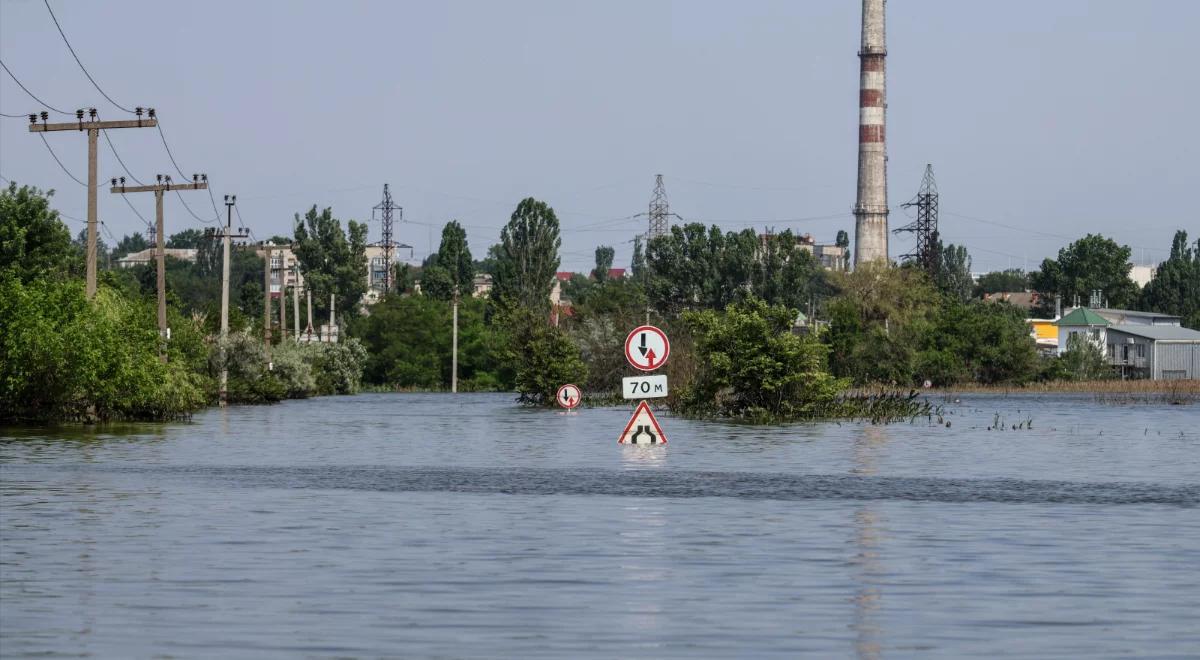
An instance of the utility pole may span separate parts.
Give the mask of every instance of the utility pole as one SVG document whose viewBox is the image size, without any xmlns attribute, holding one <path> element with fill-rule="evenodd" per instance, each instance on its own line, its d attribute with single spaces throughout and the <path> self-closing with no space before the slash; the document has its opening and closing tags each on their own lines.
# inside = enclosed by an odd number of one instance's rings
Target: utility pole
<svg viewBox="0 0 1200 660">
<path fill-rule="evenodd" d="M 219 402 L 222 407 L 227 406 L 228 381 L 227 354 L 229 305 L 229 292 L 231 245 L 231 238 L 243 238 L 249 235 L 241 233 L 234 235 L 232 229 L 232 215 L 233 207 L 236 203 L 236 195 L 225 195 L 224 202 L 227 209 L 227 223 L 220 235 L 223 241 L 222 285 L 221 304 L 221 319 L 219 345 L 219 360 L 221 367 L 221 372 L 219 384 Z"/>
<path fill-rule="evenodd" d="M 169 175 L 160 174 L 156 176 L 157 183 L 153 185 L 127 186 L 125 177 L 111 179 L 110 192 L 121 194 L 143 192 L 154 192 L 156 207 L 156 221 L 154 229 L 157 273 L 157 318 L 160 337 L 160 356 L 163 362 L 167 360 L 165 345 L 169 331 L 167 324 L 165 290 L 165 250 L 164 207 L 163 200 L 165 192 L 184 190 L 202 190 L 208 188 L 207 175 L 194 174 L 192 183 L 173 184 Z M 94 251 L 91 257 L 91 262 L 94 266 Z M 93 250 L 95 246 L 89 241 Z"/>
<path fill-rule="evenodd" d="M 452 313 L 452 372 L 451 377 L 452 393 L 457 393 L 458 341 L 458 322 L 459 290 L 456 284 L 454 291 Z"/>
<path fill-rule="evenodd" d="M 656 174 L 656 181 L 647 213 L 638 214 L 632 217 L 648 216 L 648 227 L 643 248 L 643 255 L 647 254 L 650 242 L 654 239 L 666 235 L 669 229 L 671 216 L 682 222 L 683 218 L 677 214 L 670 212 L 669 204 L 665 190 L 662 174 Z M 643 271 L 643 287 L 645 287 L 648 269 L 644 264 Z M 648 303 L 645 314 L 647 326 L 650 322 L 650 310 Z"/>
<path fill-rule="evenodd" d="M 300 305 L 299 301 L 300 291 L 298 277 L 295 277 L 297 270 L 293 264 L 293 300 L 294 338 L 296 342 L 299 342 L 301 333 L 300 326 Z"/>
<path fill-rule="evenodd" d="M 38 123 L 39 114 L 30 114 L 29 132 L 37 133 L 60 131 L 86 131 L 88 143 L 88 184 L 86 275 L 86 294 L 89 300 L 95 297 L 97 286 L 97 257 L 96 253 L 98 225 L 97 193 L 98 189 L 97 175 L 98 163 L 98 136 L 100 131 L 109 129 L 155 127 L 157 123 L 154 108 L 146 110 L 138 106 L 135 113 L 137 120 L 98 121 L 96 108 L 87 109 L 88 121 L 84 120 L 85 111 L 81 109 L 76 110 L 76 122 L 54 123 L 47 123 L 48 113 L 40 112 L 41 123 Z M 148 112 L 148 119 L 141 118 L 144 112 Z"/>
<path fill-rule="evenodd" d="M 305 330 L 306 342 L 311 343 L 314 329 L 313 327 L 312 314 L 312 293 L 307 284 L 305 285 L 306 301 L 307 324 Z"/>
<path fill-rule="evenodd" d="M 281 342 L 286 341 L 287 337 L 287 330 L 286 309 L 287 305 L 286 288 L 286 269 L 281 265 L 280 272 L 280 338 Z"/>
<path fill-rule="evenodd" d="M 272 338 L 271 327 L 271 255 L 273 244 L 267 242 L 263 242 L 264 254 L 264 308 L 263 312 L 264 334 L 264 344 L 269 370 L 273 368 L 273 363 L 271 359 L 271 342 Z"/>
</svg>

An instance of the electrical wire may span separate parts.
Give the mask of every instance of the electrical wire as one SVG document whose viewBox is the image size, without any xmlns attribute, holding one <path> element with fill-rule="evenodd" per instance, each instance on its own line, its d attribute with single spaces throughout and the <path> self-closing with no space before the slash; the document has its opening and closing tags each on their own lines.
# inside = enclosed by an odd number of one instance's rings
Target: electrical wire
<svg viewBox="0 0 1200 660">
<path fill-rule="evenodd" d="M 124 193 L 121 193 L 121 197 L 138 218 L 149 228 L 152 224 L 144 218 L 137 210 Z"/>
<path fill-rule="evenodd" d="M 55 161 L 66 174 L 73 180 L 80 185 L 85 187 L 88 185 L 77 178 L 66 168 L 50 146 L 44 135 L 39 132 L 39 136 Z"/>
<path fill-rule="evenodd" d="M 217 222 L 220 218 L 208 219 L 204 219 L 197 215 L 190 207 L 180 193 L 179 190 L 175 190 L 177 197 L 189 214 L 199 222 L 208 224 L 210 223 Z"/>
<path fill-rule="evenodd" d="M 162 142 L 171 162 L 175 169 L 182 178 L 187 179 L 188 177 L 178 165 L 171 151 L 161 127 L 161 121 L 156 122 L 156 127 L 160 135 Z"/>
<path fill-rule="evenodd" d="M 131 172 L 125 164 L 116 149 L 108 135 L 107 130 L 102 131 L 102 132 L 114 156 L 122 168 L 131 179 L 139 185 L 146 185 L 135 176 Z"/>
<path fill-rule="evenodd" d="M 0 65 L 14 82 L 28 95 L 40 104 L 50 110 L 63 115 L 71 116 L 71 113 L 65 112 L 54 107 L 43 101 L 22 84 L 5 64 L 0 59 Z"/>
<path fill-rule="evenodd" d="M 0 112 L 0 117 L 11 118 L 27 118 L 29 115 L 16 115 Z"/>
<path fill-rule="evenodd" d="M 134 111 L 128 109 L 115 102 L 96 82 L 95 80 L 84 66 L 65 35 L 57 18 L 51 8 L 48 0 L 44 0 L 45 5 L 53 20 L 63 40 L 77 63 L 86 76 L 93 85 L 112 105 L 125 112 L 131 114 L 135 114 Z"/>
</svg>

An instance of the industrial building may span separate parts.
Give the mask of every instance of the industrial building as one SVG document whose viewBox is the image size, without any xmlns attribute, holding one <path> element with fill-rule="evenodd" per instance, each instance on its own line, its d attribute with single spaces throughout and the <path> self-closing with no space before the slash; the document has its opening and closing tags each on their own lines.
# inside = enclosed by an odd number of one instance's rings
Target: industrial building
<svg viewBox="0 0 1200 660">
<path fill-rule="evenodd" d="M 1073 335 L 1080 335 L 1102 351 L 1107 363 L 1124 378 L 1163 380 L 1200 378 L 1200 331 L 1181 327 L 1179 316 L 1129 310 L 1076 308 L 1057 322 L 1059 330 L 1059 355 L 1067 350 L 1067 340 Z"/>
</svg>

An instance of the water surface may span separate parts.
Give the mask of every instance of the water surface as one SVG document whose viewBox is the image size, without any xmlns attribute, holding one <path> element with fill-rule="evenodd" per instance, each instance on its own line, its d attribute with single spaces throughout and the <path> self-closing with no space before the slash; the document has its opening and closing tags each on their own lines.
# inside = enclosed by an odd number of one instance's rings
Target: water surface
<svg viewBox="0 0 1200 660">
<path fill-rule="evenodd" d="M 507 395 L 369 394 L 206 411 L 187 424 L 0 431 L 0 653 L 7 657 L 696 657 L 992 657 L 1003 654 L 1037 657 L 1195 657 L 1200 631 L 1200 408 L 1100 405 L 1087 396 L 966 397 L 946 407 L 946 425 L 809 424 L 766 428 L 662 418 L 668 447 L 616 446 L 628 409 L 585 409 L 573 415 L 516 408 Z"/>
</svg>

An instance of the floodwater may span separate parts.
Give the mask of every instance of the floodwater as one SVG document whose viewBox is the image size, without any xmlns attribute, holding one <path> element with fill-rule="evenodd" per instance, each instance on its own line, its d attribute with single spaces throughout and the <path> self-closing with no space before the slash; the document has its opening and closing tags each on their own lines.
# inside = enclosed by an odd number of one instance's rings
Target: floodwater
<svg viewBox="0 0 1200 660">
<path fill-rule="evenodd" d="M 518 658 L 809 657 L 1196 657 L 1200 650 L 1200 406 L 1106 406 L 1086 396 L 965 397 L 945 408 L 950 424 L 812 424 L 762 428 L 660 417 L 669 446 L 617 446 L 629 409 L 585 409 L 575 414 L 518 408 L 507 395 L 366 394 L 204 412 L 187 424 L 120 426 L 97 431 L 0 429 L 0 655 L 7 657 L 505 657 Z"/>
</svg>

